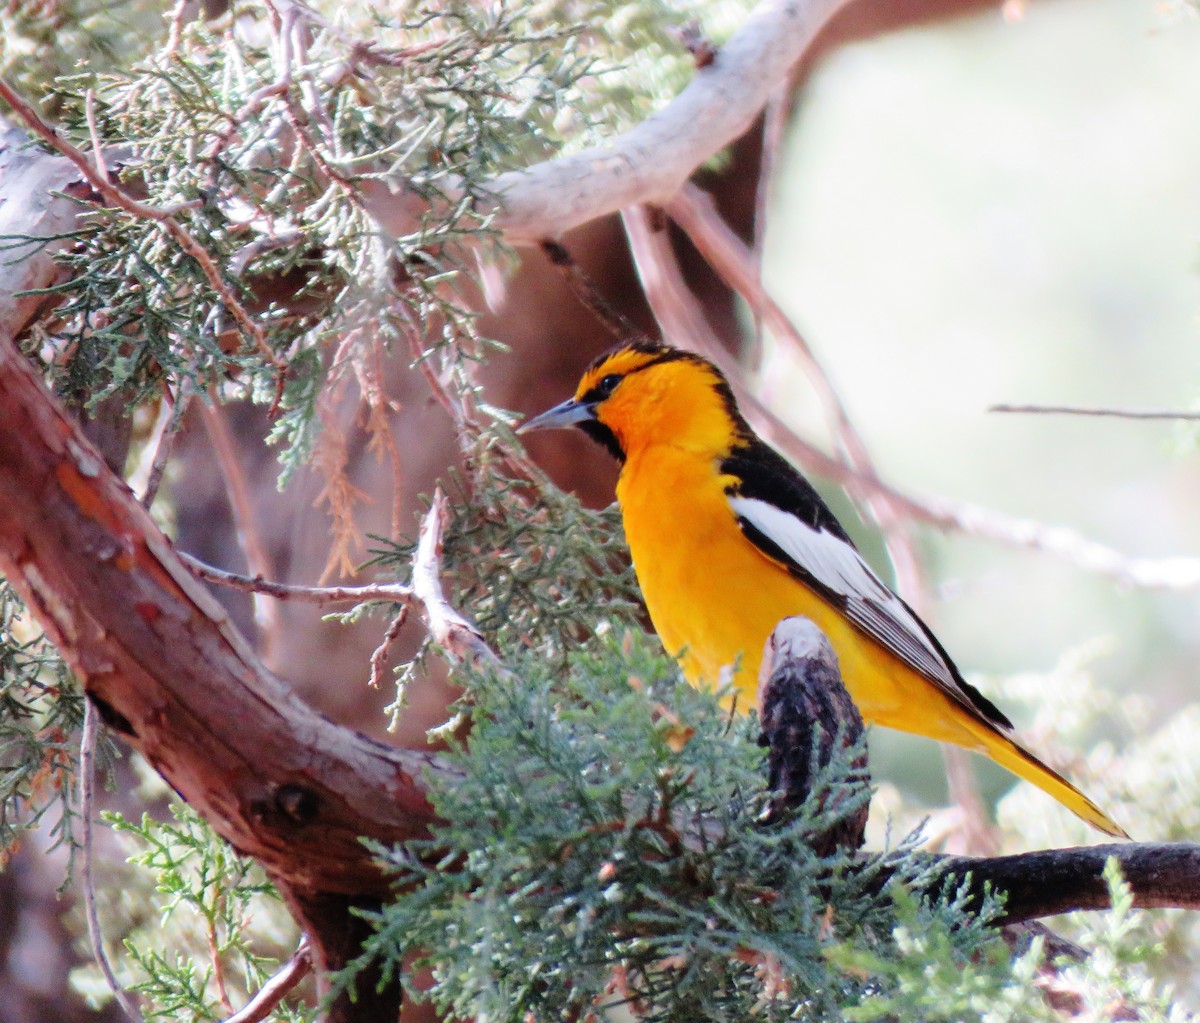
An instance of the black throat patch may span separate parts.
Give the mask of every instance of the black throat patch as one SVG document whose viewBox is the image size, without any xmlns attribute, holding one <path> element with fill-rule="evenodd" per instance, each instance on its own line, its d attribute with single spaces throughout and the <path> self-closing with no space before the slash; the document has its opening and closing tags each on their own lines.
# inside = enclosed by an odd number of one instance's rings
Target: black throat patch
<svg viewBox="0 0 1200 1023">
<path fill-rule="evenodd" d="M 616 436 L 610 428 L 595 419 L 587 419 L 576 424 L 587 436 L 607 449 L 610 454 L 620 463 L 624 463 L 626 456 Z"/>
</svg>

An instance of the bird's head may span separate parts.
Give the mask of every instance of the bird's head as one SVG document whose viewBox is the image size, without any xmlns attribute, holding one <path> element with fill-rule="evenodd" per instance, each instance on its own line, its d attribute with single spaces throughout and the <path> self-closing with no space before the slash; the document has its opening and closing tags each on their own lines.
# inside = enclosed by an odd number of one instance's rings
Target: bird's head
<svg viewBox="0 0 1200 1023">
<path fill-rule="evenodd" d="M 526 422 L 519 432 L 576 425 L 622 461 L 633 452 L 658 442 L 721 453 L 727 450 L 747 431 L 727 381 L 710 361 L 689 352 L 659 344 L 636 342 L 618 347 L 598 357 L 584 372 L 573 397 Z"/>
</svg>

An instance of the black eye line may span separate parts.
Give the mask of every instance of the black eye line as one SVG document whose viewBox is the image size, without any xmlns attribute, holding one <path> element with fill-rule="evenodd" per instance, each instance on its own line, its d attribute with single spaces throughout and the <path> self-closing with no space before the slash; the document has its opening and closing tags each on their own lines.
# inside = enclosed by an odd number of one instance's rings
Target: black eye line
<svg viewBox="0 0 1200 1023">
<path fill-rule="evenodd" d="M 619 384 L 627 377 L 650 368 L 663 362 L 688 358 L 690 354 L 676 349 L 668 349 L 665 353 L 650 361 L 636 366 L 622 373 L 610 373 L 601 378 L 580 400 L 594 402 L 601 401 L 609 397 Z"/>
<path fill-rule="evenodd" d="M 624 378 L 625 374 L 615 374 L 608 374 L 602 378 L 585 394 L 581 397 L 581 401 L 596 402 L 602 401 L 611 396 L 617 386 Z"/>
</svg>

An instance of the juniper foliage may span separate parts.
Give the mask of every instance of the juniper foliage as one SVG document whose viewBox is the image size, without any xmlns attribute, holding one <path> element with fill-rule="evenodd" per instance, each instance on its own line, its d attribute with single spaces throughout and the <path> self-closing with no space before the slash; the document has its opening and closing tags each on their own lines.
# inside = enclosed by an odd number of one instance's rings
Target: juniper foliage
<svg viewBox="0 0 1200 1023">
<path fill-rule="evenodd" d="M 8 851 L 29 831 L 46 822 L 55 843 L 72 841 L 75 816 L 73 798 L 78 744 L 77 733 L 82 721 L 82 694 L 63 661 L 9 584 L 0 579 L 0 864 L 7 860 Z"/>
<path fill-rule="evenodd" d="M 518 659 L 512 673 L 471 679 L 474 724 L 468 745 L 454 752 L 462 777 L 434 797 L 445 823 L 429 840 L 375 850 L 395 878 L 397 900 L 371 918 L 376 930 L 363 958 L 339 979 L 350 986 L 367 961 L 382 963 L 385 976 L 400 975 L 408 955 L 432 969 L 436 984 L 426 996 L 451 1017 L 514 1022 L 534 1019 L 743 1020 L 1050 1020 L 1060 1018 L 1035 983 L 1047 964 L 1040 940 L 1015 956 L 991 921 L 1003 903 L 1002 895 L 969 909 L 965 891 L 935 883 L 932 862 L 908 840 L 880 853 L 816 855 L 806 838 L 829 828 L 869 795 L 847 779 L 856 750 L 846 751 L 821 772 L 810 800 L 782 819 L 763 825 L 763 766 L 754 716 L 730 720 L 714 696 L 677 684 L 675 668 L 642 632 L 607 629 L 570 656 L 566 674 L 536 656 Z M 1151 1019 L 1176 1008 L 1143 977 L 1114 969 L 1089 963 L 1069 967 L 1095 1003 L 1118 975 L 1122 1009 L 1135 1005 Z M 1095 951 L 1121 948 L 1129 928 L 1119 924 L 1089 945 Z M 1117 872 L 1109 877 L 1117 895 L 1115 920 L 1129 918 L 1131 904 Z M 1139 941 L 1117 955 L 1122 963 L 1153 953 Z"/>
<path fill-rule="evenodd" d="M 129 991 L 139 996 L 146 1020 L 223 1019 L 259 990 L 296 946 L 298 933 L 261 868 L 229 847 L 187 805 L 174 800 L 164 821 L 145 813 L 136 821 L 115 812 L 103 814 L 129 856 L 125 865 L 108 865 L 97 895 L 109 928 L 122 936 L 123 955 L 116 957 L 116 970 Z M 75 970 L 74 985 L 97 1004 L 110 994 L 96 967 Z M 271 1015 L 279 1023 L 302 1023 L 315 1017 L 314 1008 L 301 997 L 291 997 Z M 142 898 L 147 880 L 153 882 L 153 899 Z M 149 787 L 161 793 L 161 783 Z"/>
<path fill-rule="evenodd" d="M 861 859 L 815 857 L 804 838 L 830 821 L 815 799 L 769 828 L 761 824 L 762 765 L 752 717 L 730 721 L 713 697 L 675 684 L 675 670 L 640 629 L 637 599 L 614 510 L 591 512 L 557 491 L 523 458 L 506 413 L 486 405 L 472 371 L 495 347 L 479 334 L 467 300 L 466 244 L 488 241 L 488 221 L 474 210 L 479 184 L 492 175 L 592 141 L 642 118 L 694 72 L 680 33 L 692 20 L 718 46 L 749 4 L 531 0 L 523 4 L 317 2 L 289 7 L 302 22 L 286 47 L 268 29 L 279 9 L 260 0 L 233 3 L 228 16 L 163 24 L 157 3 L 60 1 L 0 6 L 0 68 L 86 153 L 95 141 L 112 153 L 115 179 L 157 215 L 91 208 L 67 247 L 52 310 L 24 336 L 26 351 L 75 405 L 93 408 L 114 395 L 130 410 L 193 391 L 207 400 L 247 399 L 272 407 L 283 480 L 314 457 L 326 402 L 351 380 L 370 382 L 376 345 L 431 369 L 463 442 L 464 470 L 447 484 L 457 498 L 444 561 L 455 604 L 474 617 L 512 673 L 466 679 L 475 724 L 468 746 L 454 750 L 465 783 L 433 795 L 447 823 L 430 842 L 376 852 L 397 878 L 397 900 L 377 914 L 369 955 L 394 972 L 412 951 L 435 969 L 434 1001 L 453 1013 L 498 1019 L 616 1017 L 658 1019 L 829 1019 L 1030 1020 L 1059 1018 L 1039 990 L 1040 945 L 1013 956 L 987 925 L 953 890 L 925 892 L 926 867 L 908 842 Z M 124 938 L 119 972 L 141 993 L 148 1017 L 217 1019 L 261 982 L 292 936 L 265 881 L 186 809 L 174 807 L 170 821 L 111 819 L 134 848 L 129 869 L 101 891 L 110 932 Z M 79 689 L 8 589 L 0 589 L 0 840 L 8 846 L 49 814 L 69 836 Z M 1182 1011 L 1141 971 L 1159 936 L 1142 927 L 1114 873 L 1114 915 L 1084 936 L 1096 954 L 1066 971 L 1093 1018 L 1181 1019 Z M 363 194 L 396 185 L 412 191 L 431 212 L 395 238 L 378 229 Z M 380 541 L 377 562 L 402 572 L 412 548 Z M 834 762 L 822 777 L 827 790 L 844 791 L 848 764 Z M 185 246 L 168 218 L 198 242 L 216 273 Z M 95 976 L 79 984 L 99 996 Z"/>
</svg>

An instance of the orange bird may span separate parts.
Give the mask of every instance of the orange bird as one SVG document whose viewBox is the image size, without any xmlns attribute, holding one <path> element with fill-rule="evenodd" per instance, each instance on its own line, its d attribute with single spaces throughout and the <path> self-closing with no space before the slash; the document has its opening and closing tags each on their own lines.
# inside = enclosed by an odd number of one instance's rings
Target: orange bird
<svg viewBox="0 0 1200 1023">
<path fill-rule="evenodd" d="M 576 426 L 607 448 L 622 463 L 617 492 L 633 563 L 651 620 L 667 651 L 677 657 L 687 681 L 698 686 L 717 686 L 729 678 L 754 706 L 764 643 L 780 619 L 795 615 L 807 616 L 827 635 L 838 656 L 845 685 L 866 721 L 952 743 L 985 755 L 1049 794 L 1084 820 L 1111 836 L 1128 837 L 1095 803 L 1016 740 L 1010 720 L 963 677 L 931 630 L 871 569 L 810 483 L 747 426 L 725 378 L 709 360 L 658 344 L 633 343 L 601 356 L 586 370 L 573 397 L 527 422 L 521 431 Z"/>
</svg>

